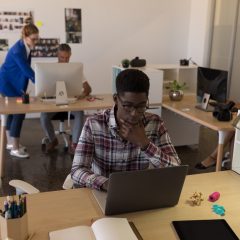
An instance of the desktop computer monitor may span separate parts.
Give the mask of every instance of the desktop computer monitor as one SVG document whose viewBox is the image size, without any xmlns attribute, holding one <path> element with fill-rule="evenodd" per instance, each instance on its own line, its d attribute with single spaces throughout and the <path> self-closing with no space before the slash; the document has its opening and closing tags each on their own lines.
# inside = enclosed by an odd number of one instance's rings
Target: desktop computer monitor
<svg viewBox="0 0 240 240">
<path fill-rule="evenodd" d="M 35 95 L 39 97 L 52 97 L 56 96 L 56 81 L 64 81 L 66 86 L 67 96 L 69 97 L 73 97 L 81 95 L 82 91 L 82 84 L 84 80 L 83 69 L 83 63 L 43 63 L 35 63 Z"/>
<path fill-rule="evenodd" d="M 202 67 L 198 67 L 197 80 L 197 96 L 201 99 L 205 93 L 211 94 L 210 95 L 210 99 L 220 103 L 222 103 L 226 102 L 227 96 L 227 86 L 228 72 L 223 70 L 214 69 Z"/>
</svg>

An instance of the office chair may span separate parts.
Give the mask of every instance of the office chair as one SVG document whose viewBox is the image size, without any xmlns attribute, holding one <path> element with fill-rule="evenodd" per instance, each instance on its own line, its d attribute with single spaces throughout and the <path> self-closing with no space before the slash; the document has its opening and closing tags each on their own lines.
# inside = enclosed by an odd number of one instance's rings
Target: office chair
<svg viewBox="0 0 240 240">
<path fill-rule="evenodd" d="M 9 185 L 15 188 L 16 190 L 16 195 L 24 194 L 25 193 L 30 194 L 39 193 L 40 191 L 36 188 L 30 184 L 24 181 L 15 179 L 10 181 L 9 180 Z M 73 182 L 70 174 L 68 174 L 62 186 L 62 188 L 65 190 L 74 188 L 73 187 Z"/>
<path fill-rule="evenodd" d="M 69 129 L 65 129 L 64 122 L 66 120 L 68 120 L 68 116 L 70 112 L 58 112 L 53 116 L 51 120 L 58 120 L 59 122 L 59 126 L 57 130 L 55 130 L 56 137 L 57 135 L 61 135 L 63 139 L 64 143 L 64 151 L 67 152 L 69 147 L 69 138 L 71 141 L 71 130 Z M 43 150 L 47 143 L 49 143 L 49 139 L 46 137 L 45 136 L 42 140 L 42 149 L 43 147 Z M 70 119 L 74 119 L 74 116 L 70 114 Z"/>
<path fill-rule="evenodd" d="M 40 191 L 36 188 L 30 184 L 24 181 L 15 179 L 10 181 L 9 180 L 9 185 L 15 187 L 16 191 L 16 195 L 20 195 L 25 193 L 30 194 L 39 193 Z"/>
</svg>

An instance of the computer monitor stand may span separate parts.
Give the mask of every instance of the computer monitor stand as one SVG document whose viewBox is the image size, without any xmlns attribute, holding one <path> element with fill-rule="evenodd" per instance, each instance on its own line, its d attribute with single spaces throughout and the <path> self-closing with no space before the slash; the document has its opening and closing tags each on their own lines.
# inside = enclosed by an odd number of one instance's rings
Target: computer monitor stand
<svg viewBox="0 0 240 240">
<path fill-rule="evenodd" d="M 68 103 L 68 99 L 67 95 L 66 86 L 64 81 L 57 81 L 56 84 L 56 105 L 67 105 Z"/>
<path fill-rule="evenodd" d="M 209 112 L 213 112 L 214 111 L 214 107 L 210 106 L 209 103 L 210 98 L 210 94 L 206 93 L 204 93 L 201 103 L 195 106 L 197 108 L 201 110 Z"/>
</svg>

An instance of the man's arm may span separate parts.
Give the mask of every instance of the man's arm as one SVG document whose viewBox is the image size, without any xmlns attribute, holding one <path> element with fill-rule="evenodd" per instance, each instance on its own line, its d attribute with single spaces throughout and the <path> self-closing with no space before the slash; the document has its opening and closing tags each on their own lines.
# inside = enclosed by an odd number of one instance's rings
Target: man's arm
<svg viewBox="0 0 240 240">
<path fill-rule="evenodd" d="M 88 96 L 91 92 L 92 91 L 91 87 L 87 81 L 84 81 L 83 84 L 83 94 L 84 96 Z"/>
<path fill-rule="evenodd" d="M 81 187 L 85 187 L 94 188 L 100 190 L 107 190 L 102 187 L 102 185 L 109 179 L 105 177 L 98 174 L 95 174 L 92 170 L 92 163 L 94 155 L 94 139 L 92 135 L 91 126 L 89 119 L 88 118 L 82 130 L 82 133 L 79 140 L 75 153 L 72 166 L 71 173 L 72 179 L 75 184 L 80 186 Z"/>
</svg>

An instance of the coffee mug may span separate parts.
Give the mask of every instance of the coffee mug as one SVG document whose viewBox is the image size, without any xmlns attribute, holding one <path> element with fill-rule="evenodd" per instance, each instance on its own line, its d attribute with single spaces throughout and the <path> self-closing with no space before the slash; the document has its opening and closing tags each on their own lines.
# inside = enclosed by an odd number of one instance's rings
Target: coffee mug
<svg viewBox="0 0 240 240">
<path fill-rule="evenodd" d="M 23 94 L 22 97 L 22 103 L 25 104 L 29 104 L 29 94 Z"/>
</svg>

